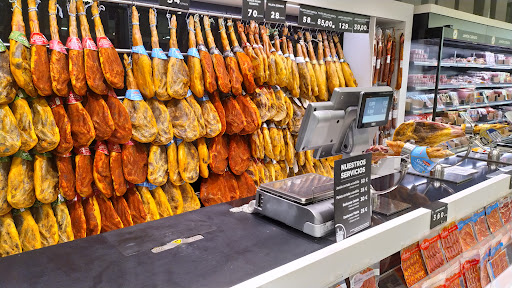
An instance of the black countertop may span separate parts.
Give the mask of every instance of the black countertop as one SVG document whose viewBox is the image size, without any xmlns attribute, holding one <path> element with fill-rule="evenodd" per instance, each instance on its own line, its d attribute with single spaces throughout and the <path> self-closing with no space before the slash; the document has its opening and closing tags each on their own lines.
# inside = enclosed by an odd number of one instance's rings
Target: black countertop
<svg viewBox="0 0 512 288">
<path fill-rule="evenodd" d="M 323 238 L 315 238 L 258 214 L 234 213 L 228 210 L 243 203 L 221 204 L 182 214 L 74 241 L 0 259 L 0 287 L 177 287 L 228 287 L 239 283 L 335 243 L 333 234 Z M 446 184 L 449 189 L 428 184 L 433 180 L 417 176 L 407 175 L 403 185 L 389 193 L 389 197 L 411 204 L 413 207 L 399 214 L 388 217 L 376 214 L 373 217 L 373 227 L 400 215 L 486 180 L 486 174 L 495 171 L 497 167 L 488 166 L 486 162 L 474 160 L 466 160 L 461 166 L 478 170 L 473 179 L 460 185 Z M 154 247 L 160 246 L 179 238 L 186 238 L 200 234 L 205 238 L 155 254 L 150 251 Z M 385 188 L 396 176 L 391 175 L 374 180 L 373 184 Z"/>
</svg>

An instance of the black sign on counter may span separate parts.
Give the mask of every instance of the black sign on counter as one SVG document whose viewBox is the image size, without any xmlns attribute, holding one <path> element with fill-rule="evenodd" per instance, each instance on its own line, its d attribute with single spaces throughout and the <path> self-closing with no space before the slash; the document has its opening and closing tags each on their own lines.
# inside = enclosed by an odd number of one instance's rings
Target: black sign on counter
<svg viewBox="0 0 512 288">
<path fill-rule="evenodd" d="M 265 21 L 270 22 L 286 23 L 286 3 L 285 1 L 277 0 L 267 0 L 266 2 L 265 15 Z"/>
<path fill-rule="evenodd" d="M 185 10 L 189 10 L 190 2 L 190 0 L 159 0 L 159 4 L 162 6 L 163 6 L 180 9 Z"/>
<path fill-rule="evenodd" d="M 365 16 L 355 15 L 353 19 L 353 33 L 369 33 L 370 19 L 369 17 Z"/>
<path fill-rule="evenodd" d="M 335 161 L 334 172 L 334 206 L 336 238 L 338 242 L 357 233 L 370 226 L 371 222 L 371 214 L 372 212 L 370 194 L 371 170 L 371 154 L 364 154 Z"/>
<path fill-rule="evenodd" d="M 265 14 L 264 7 L 265 9 L 264 0 L 243 0 L 242 7 L 242 19 L 247 20 L 254 20 L 260 22 L 264 21 Z"/>
<path fill-rule="evenodd" d="M 317 28 L 318 14 L 318 7 L 316 7 L 305 5 L 300 5 L 299 9 L 299 13 L 298 22 L 299 26 L 303 26 L 313 28 Z"/>
<path fill-rule="evenodd" d="M 448 214 L 448 204 L 443 202 L 437 201 L 438 202 L 434 202 L 427 208 L 431 209 L 431 214 L 430 229 L 432 229 L 442 224 L 447 222 Z"/>
</svg>

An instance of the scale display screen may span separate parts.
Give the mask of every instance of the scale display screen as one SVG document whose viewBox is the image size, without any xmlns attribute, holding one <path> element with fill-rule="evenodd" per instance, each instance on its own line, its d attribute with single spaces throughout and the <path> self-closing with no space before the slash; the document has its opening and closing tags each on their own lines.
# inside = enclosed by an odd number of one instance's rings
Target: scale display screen
<svg viewBox="0 0 512 288">
<path fill-rule="evenodd" d="M 383 126 L 387 124 L 393 96 L 391 92 L 376 92 L 372 93 L 366 93 L 362 96 L 357 128 L 365 128 Z"/>
</svg>

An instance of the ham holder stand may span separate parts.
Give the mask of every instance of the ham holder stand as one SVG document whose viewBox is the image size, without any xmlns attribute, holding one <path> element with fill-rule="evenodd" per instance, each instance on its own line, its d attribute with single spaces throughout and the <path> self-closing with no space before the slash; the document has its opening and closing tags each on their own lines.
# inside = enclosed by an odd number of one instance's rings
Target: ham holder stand
<svg viewBox="0 0 512 288">
<path fill-rule="evenodd" d="M 296 151 L 314 150 L 314 157 L 319 159 L 342 154 L 346 158 L 363 154 L 372 144 L 373 137 L 379 126 L 384 126 L 388 121 L 389 113 L 392 104 L 393 92 L 390 87 L 381 86 L 366 88 L 335 88 L 330 101 L 325 102 L 309 103 L 304 116 L 295 147 Z M 284 223 L 315 237 L 321 237 L 334 230 L 334 183 L 333 179 L 314 174 L 306 174 L 260 185 L 257 191 L 255 209 L 261 214 Z M 386 199 L 379 196 L 396 188 L 404 178 L 408 171 L 410 162 L 406 156 L 401 157 L 400 176 L 397 183 L 384 191 L 375 191 L 372 187 L 372 204 L 388 202 L 385 214 L 392 214 L 407 209 L 409 205 L 398 201 Z M 373 206 L 373 211 L 381 212 Z"/>
</svg>

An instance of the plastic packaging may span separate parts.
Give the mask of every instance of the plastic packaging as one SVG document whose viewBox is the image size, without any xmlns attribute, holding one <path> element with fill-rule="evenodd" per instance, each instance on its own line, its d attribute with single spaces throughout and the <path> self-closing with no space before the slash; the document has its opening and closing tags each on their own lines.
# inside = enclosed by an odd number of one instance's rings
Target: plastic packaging
<svg viewBox="0 0 512 288">
<path fill-rule="evenodd" d="M 445 264 L 446 264 L 446 260 L 442 251 L 441 246 L 440 236 L 437 231 L 433 230 L 420 241 L 420 247 L 423 258 L 425 262 L 426 267 L 429 273 L 432 273 L 438 269 Z"/>
<path fill-rule="evenodd" d="M 478 250 L 472 250 L 464 253 L 461 262 L 461 266 L 462 274 L 464 278 L 465 288 L 481 288 L 480 275 L 480 258 Z"/>
<path fill-rule="evenodd" d="M 459 236 L 459 232 L 458 227 L 454 221 L 444 227 L 440 232 L 440 238 L 444 253 L 445 253 L 447 261 L 450 261 L 462 253 L 462 247 L 461 242 Z"/>
<path fill-rule="evenodd" d="M 450 262 L 446 268 L 444 272 L 444 287 L 447 288 L 464 288 L 464 282 L 461 271 L 460 261 L 461 257 L 459 257 Z"/>
<path fill-rule="evenodd" d="M 511 206 L 510 199 L 511 201 L 510 196 L 506 196 L 499 200 L 499 208 L 500 216 L 504 224 L 505 225 L 511 222 L 512 216 Z"/>
<path fill-rule="evenodd" d="M 423 279 L 427 276 L 427 272 L 423 263 L 420 250 L 419 244 L 417 242 L 401 250 L 400 254 L 401 256 L 401 265 L 405 280 L 407 284 L 407 287 L 411 287 L 418 282 Z"/>
<path fill-rule="evenodd" d="M 486 207 L 486 217 L 488 226 L 491 232 L 494 233 L 504 226 L 503 225 L 500 215 L 499 208 L 499 202 L 494 202 Z"/>
<path fill-rule="evenodd" d="M 477 240 L 481 241 L 490 235 L 487 225 L 485 214 L 485 210 L 482 208 L 473 214 L 472 219 L 472 224 L 474 227 L 475 232 Z"/>
<path fill-rule="evenodd" d="M 380 271 L 380 263 L 377 263 L 371 266 L 364 269 L 358 273 L 351 276 L 350 278 L 351 288 L 378 288 L 378 283 Z"/>
<path fill-rule="evenodd" d="M 458 222 L 457 224 L 459 232 L 459 237 L 461 242 L 462 250 L 462 251 L 466 251 L 470 249 L 472 247 L 477 244 L 478 241 L 477 241 L 474 230 L 472 223 L 471 225 L 472 220 L 472 216 L 467 216 Z"/>
</svg>

